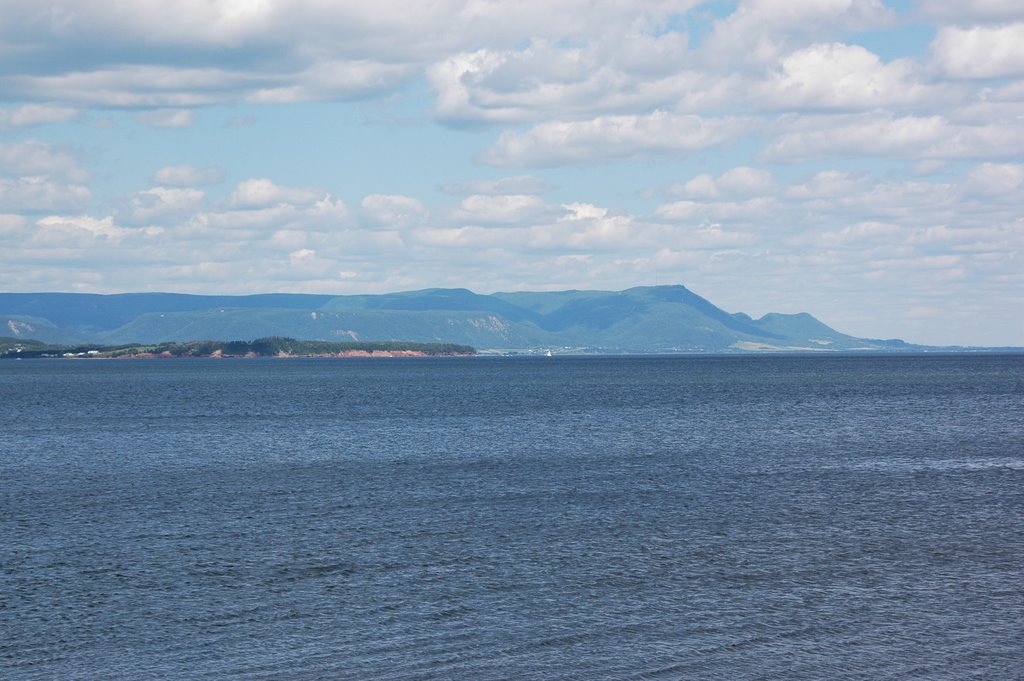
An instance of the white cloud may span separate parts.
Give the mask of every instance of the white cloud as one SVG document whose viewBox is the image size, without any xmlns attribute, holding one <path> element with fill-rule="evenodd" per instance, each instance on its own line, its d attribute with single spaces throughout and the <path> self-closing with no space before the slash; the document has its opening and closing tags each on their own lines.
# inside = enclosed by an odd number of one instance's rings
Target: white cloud
<svg viewBox="0 0 1024 681">
<path fill-rule="evenodd" d="M 132 229 L 118 226 L 112 217 L 98 219 L 87 215 L 67 216 L 54 215 L 41 218 L 36 223 L 38 230 L 33 237 L 33 241 L 58 244 L 62 248 L 73 248 L 78 249 L 99 246 L 103 244 L 118 243 L 131 238 L 156 238 L 164 232 L 161 228 L 151 227 L 140 229 Z"/>
<path fill-rule="evenodd" d="M 1014 157 L 1024 153 L 1024 127 L 1008 123 L 995 123 L 987 125 L 966 125 L 954 123 L 941 116 L 896 116 L 872 113 L 867 115 L 847 117 L 798 117 L 787 120 L 788 131 L 782 133 L 762 151 L 760 157 L 765 161 L 792 162 L 848 156 L 865 156 L 894 159 L 969 159 Z"/>
<path fill-rule="evenodd" d="M 968 2 L 951 2 L 947 0 L 920 0 L 918 9 L 923 16 L 930 18 L 962 24 L 969 23 L 1019 19 L 1024 13 L 1018 0 L 972 0 Z"/>
<path fill-rule="evenodd" d="M 841 30 L 853 31 L 886 26 L 894 21 L 894 13 L 879 0 L 745 0 L 739 4 L 735 12 L 717 22 L 711 35 L 701 49 L 705 59 L 712 63 L 735 62 L 754 64 L 767 64 L 775 61 L 789 50 L 798 36 L 827 37 Z"/>
<path fill-rule="evenodd" d="M 315 249 L 305 248 L 289 252 L 288 259 L 289 273 L 291 277 L 304 280 L 313 277 L 323 277 L 328 275 L 336 264 L 331 260 L 320 257 Z"/>
<path fill-rule="evenodd" d="M 663 110 L 644 116 L 604 116 L 585 121 L 544 122 L 523 133 L 503 132 L 493 147 L 483 154 L 482 161 L 497 166 L 530 165 L 549 166 L 591 163 L 651 154 L 677 154 L 705 149 L 737 138 L 748 129 L 746 120 L 727 118 L 704 119 L 697 116 L 672 114 Z"/>
<path fill-rule="evenodd" d="M 695 199 L 714 199 L 724 196 L 732 197 L 753 196 L 771 193 L 776 187 L 775 177 L 768 171 L 747 166 L 742 166 L 727 171 L 717 178 L 704 174 L 698 175 L 681 185 L 675 185 L 670 189 L 670 193 L 684 196 Z"/>
<path fill-rule="evenodd" d="M 983 97 L 992 102 L 1010 102 L 1017 103 L 1024 102 L 1024 80 L 1017 80 L 1006 85 L 992 89 L 986 89 L 982 91 Z"/>
<path fill-rule="evenodd" d="M 590 204 L 582 203 L 574 203 L 561 206 L 568 212 L 559 220 L 563 221 L 580 220 L 597 219 L 604 218 L 608 213 L 607 209 Z"/>
<path fill-rule="evenodd" d="M 560 221 L 551 228 L 535 228 L 532 237 L 534 246 L 567 248 L 577 251 L 621 250 L 628 248 L 636 248 L 639 243 L 650 243 L 659 239 L 652 239 L 652 234 L 645 234 L 645 226 L 637 224 L 630 216 L 616 215 L 607 215 L 597 218 L 584 220 Z"/>
<path fill-rule="evenodd" d="M 197 211 L 201 208 L 205 196 L 203 191 L 190 188 L 173 188 L 156 187 L 137 193 L 131 200 L 130 220 L 134 223 L 149 223 L 184 218 Z"/>
<path fill-rule="evenodd" d="M 216 243 L 226 238 L 234 242 L 240 239 L 261 240 L 272 234 L 283 245 L 293 248 L 302 247 L 328 233 L 338 233 L 348 228 L 351 222 L 348 208 L 344 202 L 326 194 L 319 198 L 311 191 L 281 187 L 268 180 L 251 180 L 241 184 L 227 201 L 218 206 L 219 210 L 211 210 L 204 192 L 194 188 L 172 188 L 156 187 L 136 194 L 119 213 L 128 224 L 157 224 L 168 228 L 176 237 L 197 242 Z"/>
<path fill-rule="evenodd" d="M 911 181 L 877 182 L 864 175 L 855 175 L 833 171 L 821 171 L 805 182 L 793 185 L 784 192 L 784 197 L 791 202 L 791 209 L 804 211 L 803 223 L 824 225 L 845 224 L 852 220 L 870 222 L 882 219 L 907 226 L 917 226 L 947 219 L 951 211 L 962 211 L 964 220 L 971 211 L 961 199 L 958 186 L 950 183 Z"/>
<path fill-rule="evenodd" d="M 719 224 L 707 223 L 696 225 L 662 224 L 640 220 L 630 215 L 611 214 L 607 209 L 589 204 L 572 204 L 565 206 L 568 213 L 553 223 L 541 224 L 506 235 L 506 239 L 521 239 L 522 248 L 541 250 L 574 252 L 578 258 L 586 258 L 588 262 L 596 263 L 595 254 L 606 253 L 626 254 L 648 253 L 668 248 L 680 250 L 709 250 L 732 247 L 739 244 L 750 244 L 757 240 L 754 235 L 736 230 L 723 229 Z M 481 231 L 475 236 L 486 237 Z"/>
<path fill-rule="evenodd" d="M 224 174 L 222 169 L 218 167 L 209 167 L 200 169 L 190 165 L 181 165 L 163 167 L 154 174 L 152 180 L 155 184 L 178 186 L 201 185 L 217 184 L 224 181 Z"/>
<path fill-rule="evenodd" d="M 818 171 L 808 180 L 799 184 L 791 185 L 785 192 L 787 197 L 797 199 L 812 199 L 841 197 L 863 192 L 868 187 L 868 178 L 862 175 L 855 175 L 841 171 L 832 170 Z"/>
<path fill-rule="evenodd" d="M 22 74 L 0 78 L 0 85 L 4 85 L 13 95 L 28 99 L 40 99 L 103 107 L 169 107 L 166 111 L 159 110 L 148 112 L 140 120 L 146 124 L 166 122 L 190 123 L 187 111 L 180 108 L 238 100 L 240 83 L 254 88 L 253 82 L 265 82 L 265 76 L 258 74 L 248 75 L 216 67 L 202 68 L 187 68 L 170 65 L 130 64 L 117 64 L 89 71 L 72 71 L 34 76 Z"/>
<path fill-rule="evenodd" d="M 27 213 L 78 210 L 86 208 L 93 197 L 86 186 L 49 181 L 46 177 L 28 176 L 15 179 L 0 178 L 0 211 L 21 211 Z"/>
<path fill-rule="evenodd" d="M 725 172 L 718 178 L 717 185 L 720 191 L 729 196 L 749 196 L 768 193 L 774 190 L 776 183 L 774 176 L 766 170 L 745 166 L 734 168 Z"/>
<path fill-rule="evenodd" d="M 258 239 L 267 233 L 272 233 L 286 226 L 294 224 L 300 220 L 301 212 L 292 205 L 281 203 L 275 205 L 257 208 L 236 208 L 229 210 L 197 213 L 175 229 L 181 234 L 187 234 L 196 240 L 216 242 L 225 233 L 232 233 L 236 239 Z"/>
<path fill-rule="evenodd" d="M 306 211 L 305 225 L 310 229 L 318 228 L 323 229 L 332 229 L 344 224 L 347 224 L 350 218 L 350 211 L 347 205 L 341 200 L 335 199 L 328 194 L 319 199 Z"/>
<path fill-rule="evenodd" d="M 63 122 L 71 119 L 78 115 L 78 111 L 74 108 L 63 106 L 57 106 L 41 104 L 24 104 L 14 108 L 0 109 L 0 130 L 8 130 L 31 126 Z"/>
<path fill-rule="evenodd" d="M 190 110 L 183 108 L 244 100 L 259 103 L 277 103 L 331 99 L 347 100 L 371 96 L 394 89 L 418 73 L 417 65 L 381 63 L 365 60 L 326 60 L 312 62 L 297 70 L 254 66 L 252 70 L 227 69 L 217 65 L 201 68 L 155 64 L 114 64 L 92 70 L 40 75 L 0 76 L 0 82 L 16 96 L 104 107 L 162 107 L 152 111 L 139 112 L 139 122 L 156 127 L 188 127 L 194 123 Z"/>
<path fill-rule="evenodd" d="M 85 182 L 89 176 L 79 165 L 77 158 L 71 153 L 51 144 L 35 140 L 29 140 L 8 144 L 0 144 L 0 174 L 22 176 L 42 176 L 74 182 Z"/>
<path fill-rule="evenodd" d="M 455 221 L 473 224 L 497 224 L 520 223 L 524 221 L 537 219 L 543 215 L 552 213 L 552 208 L 534 195 L 491 195 L 475 194 L 464 198 L 452 217 Z"/>
<path fill-rule="evenodd" d="M 815 44 L 792 53 L 781 60 L 780 68 L 760 85 L 757 97 L 769 107 L 786 109 L 827 108 L 865 109 L 882 106 L 905 105 L 916 103 L 931 95 L 935 89 L 919 83 L 909 60 L 898 60 L 884 65 L 876 54 L 860 46 L 837 43 Z"/>
<path fill-rule="evenodd" d="M 119 106 L 181 107 L 244 99 L 252 101 L 290 101 L 327 98 L 350 99 L 392 90 L 422 72 L 425 65 L 486 44 L 503 51 L 531 40 L 554 43 L 612 31 L 649 35 L 668 18 L 691 9 L 699 0 L 660 0 L 637 6 L 612 0 L 500 0 L 485 3 L 474 0 L 444 0 L 434 3 L 411 3 L 395 0 L 375 2 L 303 0 L 211 3 L 203 0 L 186 0 L 169 5 L 146 1 L 115 5 L 99 0 L 57 0 L 43 8 L 30 0 L 8 1 L 0 23 L 0 42 L 32 59 L 22 59 L 20 73 L 0 78 L 0 88 L 20 97 Z M 60 62 L 76 65 L 62 73 L 47 67 Z M 636 48 L 626 47 L 624 64 Z"/>
<path fill-rule="evenodd" d="M 278 185 L 266 178 L 254 178 L 239 183 L 228 199 L 229 205 L 235 208 L 261 208 L 284 204 L 294 204 L 307 205 L 317 200 L 320 195 L 313 191 L 308 189 L 291 188 Z"/>
<path fill-rule="evenodd" d="M 773 197 L 757 197 L 740 201 L 713 201 L 709 202 L 679 201 L 661 205 L 657 207 L 655 214 L 658 219 L 671 222 L 692 222 L 699 221 L 706 223 L 728 222 L 750 228 L 755 224 L 762 226 L 776 221 L 780 208 Z"/>
<path fill-rule="evenodd" d="M 970 28 L 942 27 L 932 44 L 933 56 L 938 67 L 949 76 L 964 79 L 1015 77 L 1024 76 L 1024 21 L 1016 23 L 992 27 L 976 26 Z"/>
<path fill-rule="evenodd" d="M 581 46 L 535 41 L 523 49 L 499 51 L 483 49 L 470 53 L 461 53 L 435 63 L 426 73 L 437 95 L 435 113 L 445 121 L 504 123 L 580 113 L 618 112 L 671 106 L 687 98 L 700 99 L 715 89 L 714 81 L 687 66 L 690 61 L 685 34 L 672 32 L 656 35 L 634 33 L 623 35 L 613 29 L 599 39 L 594 39 Z"/>
<path fill-rule="evenodd" d="M 881 246 L 886 251 L 890 253 L 894 250 L 891 245 L 896 237 L 906 231 L 897 224 L 875 221 L 865 221 L 848 226 L 836 231 L 814 232 L 803 235 L 803 239 L 796 239 L 797 243 L 810 243 L 820 249 L 867 248 L 873 246 Z"/>
<path fill-rule="evenodd" d="M 316 252 L 310 248 L 303 248 L 288 254 L 288 259 L 291 260 L 292 264 L 299 264 L 304 262 L 308 262 L 316 258 Z"/>
<path fill-rule="evenodd" d="M 671 193 L 690 197 L 696 199 L 712 199 L 718 197 L 718 187 L 714 177 L 708 174 L 701 174 L 692 178 L 682 185 L 673 187 Z"/>
<path fill-rule="evenodd" d="M 84 184 L 89 176 L 79 165 L 74 155 L 53 145 L 35 140 L 0 145 L 0 211 L 16 211 L 33 214 L 48 212 L 85 210 L 92 198 L 91 190 Z"/>
<path fill-rule="evenodd" d="M 363 223 L 371 227 L 394 230 L 405 230 L 419 225 L 426 219 L 427 211 L 421 202 L 414 198 L 400 195 L 389 195 L 373 194 L 365 197 L 361 203 L 361 215 Z"/>
<path fill-rule="evenodd" d="M 84 29 L 92 29 L 86 38 L 99 42 L 116 39 L 132 44 L 187 46 L 289 45 L 298 36 L 304 36 L 312 47 L 322 48 L 336 41 L 353 43 L 335 49 L 363 50 L 381 46 L 389 38 L 402 37 L 407 43 L 388 47 L 398 52 L 423 49 L 430 45 L 473 40 L 500 41 L 502 37 L 513 42 L 516 36 L 533 33 L 548 37 L 586 35 L 603 26 L 655 22 L 674 14 L 682 13 L 698 4 L 693 0 L 653 0 L 640 9 L 612 0 L 560 0 L 544 2 L 537 0 L 499 0 L 483 3 L 466 0 L 447 0 L 426 4 L 410 3 L 399 0 L 381 0 L 371 5 L 354 0 L 325 3 L 319 0 L 262 0 L 258 2 L 227 2 L 211 3 L 204 0 L 181 0 L 173 5 L 141 0 L 116 8 L 101 0 L 54 1 L 44 10 L 31 0 L 11 0 L 10 35 L 37 38 L 40 34 L 64 38 Z"/>
<path fill-rule="evenodd" d="M 1015 201 L 1021 206 L 1024 199 L 1024 165 L 1018 164 L 1007 164 L 985 163 L 972 169 L 968 175 L 967 189 L 971 193 L 990 198 L 995 197 Z"/>
<path fill-rule="evenodd" d="M 362 98 L 388 91 L 407 81 L 417 73 L 414 66 L 377 63 L 366 60 L 351 61 L 331 60 L 314 64 L 302 72 L 278 77 L 278 82 L 249 91 L 243 96 L 246 100 L 256 103 L 282 103 L 317 100 L 341 100 Z"/>
<path fill-rule="evenodd" d="M 684 200 L 669 203 L 658 206 L 655 213 L 658 218 L 671 221 L 690 221 L 698 219 L 705 210 L 705 204 L 695 201 Z"/>
</svg>

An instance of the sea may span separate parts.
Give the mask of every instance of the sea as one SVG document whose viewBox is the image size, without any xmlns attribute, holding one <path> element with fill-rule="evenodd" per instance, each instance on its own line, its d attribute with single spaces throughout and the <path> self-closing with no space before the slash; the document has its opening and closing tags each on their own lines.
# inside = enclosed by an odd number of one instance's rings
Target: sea
<svg viewBox="0 0 1024 681">
<path fill-rule="evenodd" d="M 276 359 L 26 360 L 0 361 L 0 679 L 68 679 L 894 679 L 1024 679 L 1024 354 L 931 354 L 927 355 L 842 355 Z"/>
</svg>

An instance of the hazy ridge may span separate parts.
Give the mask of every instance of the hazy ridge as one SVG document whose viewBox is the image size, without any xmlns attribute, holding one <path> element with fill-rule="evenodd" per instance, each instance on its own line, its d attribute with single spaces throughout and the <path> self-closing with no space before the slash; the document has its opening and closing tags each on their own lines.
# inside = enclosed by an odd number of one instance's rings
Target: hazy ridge
<svg viewBox="0 0 1024 681">
<path fill-rule="evenodd" d="M 0 293 L 0 335 L 56 343 L 154 343 L 208 339 L 252 340 L 272 336 L 329 341 L 395 341 L 467 344 L 482 350 L 577 352 L 699 352 L 809 350 L 833 351 L 925 349 L 896 340 L 861 339 L 838 332 L 806 313 L 790 315 L 773 313 L 756 320 L 742 313 L 730 314 L 680 285 L 630 288 L 619 292 L 596 291 L 518 292 L 483 295 L 464 289 L 431 289 L 379 295 L 346 295 L 267 294 L 244 296 L 214 296 L 165 293 L 138 293 L 109 295 L 64 293 Z"/>
</svg>

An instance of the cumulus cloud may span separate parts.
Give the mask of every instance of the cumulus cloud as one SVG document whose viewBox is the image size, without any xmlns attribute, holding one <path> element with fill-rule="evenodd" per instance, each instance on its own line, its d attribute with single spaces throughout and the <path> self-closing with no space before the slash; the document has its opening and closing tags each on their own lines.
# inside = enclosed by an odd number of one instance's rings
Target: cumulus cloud
<svg viewBox="0 0 1024 681">
<path fill-rule="evenodd" d="M 696 91 L 711 88 L 699 72 L 686 68 L 689 61 L 686 34 L 670 32 L 657 35 L 636 33 L 624 35 L 613 32 L 601 40 L 594 40 L 583 46 L 537 41 L 519 50 L 494 51 L 486 49 L 454 55 L 428 68 L 428 77 L 437 95 L 436 112 L 441 119 L 451 122 L 479 122 L 502 123 L 532 120 L 545 116 L 561 116 L 575 112 L 616 112 L 629 109 L 666 107 Z"/>
<path fill-rule="evenodd" d="M 288 253 L 289 273 L 291 277 L 303 280 L 313 277 L 323 277 L 328 275 L 335 266 L 333 260 L 320 257 L 315 249 L 303 248 Z"/>
<path fill-rule="evenodd" d="M 115 6 L 95 0 L 57 1 L 44 8 L 28 0 L 7 2 L 5 21 L 0 24 L 0 40 L 30 58 L 21 59 L 19 72 L 0 76 L 0 87 L 16 96 L 117 106 L 189 106 L 242 99 L 273 102 L 328 98 L 351 99 L 394 89 L 422 71 L 424 65 L 484 43 L 506 50 L 530 39 L 552 42 L 626 28 L 649 34 L 666 20 L 695 6 L 698 0 L 658 0 L 639 7 L 610 0 L 510 1 L 483 3 L 465 0 L 413 4 L 392 0 L 369 4 L 352 0 L 324 4 L 318 0 L 267 0 L 257 3 L 215 3 L 193 0 L 166 5 L 144 1 Z M 77 64 L 75 69 L 53 74 L 51 65 L 60 61 Z M 229 70 L 220 66 L 227 61 L 235 66 Z"/>
<path fill-rule="evenodd" d="M 713 199 L 725 196 L 735 197 L 740 196 L 751 196 L 771 193 L 775 187 L 776 183 L 774 176 L 766 170 L 744 166 L 731 169 L 716 178 L 706 174 L 698 175 L 684 183 L 675 185 L 670 188 L 670 193 L 697 199 Z"/>
<path fill-rule="evenodd" d="M 21 73 L 7 76 L 0 75 L 0 83 L 6 86 L 12 96 L 29 99 L 71 102 L 85 106 L 112 107 L 158 107 L 155 111 L 144 112 L 139 121 L 159 127 L 181 127 L 192 123 L 188 110 L 183 108 L 237 100 L 239 96 L 238 88 L 232 86 L 239 81 L 247 81 L 250 88 L 254 85 L 244 74 L 213 66 L 205 68 L 192 68 L 169 65 L 129 64 L 108 65 L 89 71 L 70 71 L 32 76 Z M 264 76 L 254 75 L 256 83 L 264 82 Z"/>
<path fill-rule="evenodd" d="M 33 237 L 33 241 L 42 242 L 58 243 L 63 247 L 83 248 L 92 247 L 100 247 L 104 244 L 119 243 L 127 239 L 137 238 L 158 237 L 164 231 L 157 227 L 148 227 L 141 229 L 126 228 L 115 223 L 113 217 L 97 218 L 85 215 L 62 216 L 56 215 L 42 218 L 36 222 L 38 230 Z"/>
<path fill-rule="evenodd" d="M 92 197 L 90 190 L 82 185 L 55 182 L 39 176 L 31 176 L 12 179 L 0 178 L 0 210 L 34 213 L 54 211 L 80 210 L 87 207 Z"/>
<path fill-rule="evenodd" d="M 1014 164 L 983 163 L 971 170 L 968 176 L 967 190 L 971 193 L 990 198 L 999 198 L 1004 200 L 1021 201 L 1024 197 L 1024 165 Z"/>
<path fill-rule="evenodd" d="M 879 0 L 746 0 L 738 5 L 736 11 L 716 22 L 712 33 L 701 49 L 706 59 L 713 63 L 733 61 L 750 64 L 766 64 L 774 61 L 791 49 L 794 40 L 803 36 L 820 37 L 832 35 L 841 27 L 847 32 L 887 26 L 895 20 L 895 14 Z"/>
<path fill-rule="evenodd" d="M 744 166 L 731 169 L 722 174 L 717 180 L 717 185 L 720 191 L 726 195 L 735 196 L 755 195 L 769 193 L 774 189 L 776 182 L 774 176 L 768 171 Z"/>
<path fill-rule="evenodd" d="M 427 210 L 419 200 L 407 196 L 374 194 L 365 197 L 362 201 L 360 215 L 364 224 L 371 227 L 384 229 L 399 230 L 415 227 L 423 222 L 427 215 Z"/>
<path fill-rule="evenodd" d="M 75 211 L 85 209 L 91 201 L 92 193 L 84 183 L 88 180 L 88 175 L 79 165 L 77 158 L 71 153 L 52 145 L 34 140 L 0 145 L 0 211 L 19 211 L 27 213 L 36 213 L 54 211 Z"/>
<path fill-rule="evenodd" d="M 585 121 L 570 121 L 542 123 L 523 133 L 503 132 L 494 145 L 482 155 L 483 162 L 498 166 L 522 165 L 551 166 L 598 162 L 654 154 L 678 154 L 701 150 L 735 139 L 748 130 L 748 122 L 742 119 L 728 118 L 705 119 L 697 116 L 672 114 L 662 110 L 643 116 L 604 116 Z"/>
<path fill-rule="evenodd" d="M 229 205 L 234 208 L 262 208 L 284 204 L 309 204 L 315 201 L 320 195 L 313 191 L 308 189 L 291 188 L 278 185 L 266 178 L 254 178 L 239 183 L 228 199 Z"/>
<path fill-rule="evenodd" d="M 190 188 L 173 188 L 155 187 L 138 193 L 130 200 L 131 208 L 128 216 L 132 223 L 152 223 L 158 221 L 164 222 L 184 218 L 198 211 L 202 206 L 205 195 L 202 191 Z"/>
<path fill-rule="evenodd" d="M 64 106 L 57 106 L 42 104 L 26 104 L 13 108 L 0 109 L 0 130 L 8 130 L 51 123 L 64 122 L 73 118 L 78 115 L 77 109 Z"/>
<path fill-rule="evenodd" d="M 1024 127 L 1009 123 L 995 123 L 987 125 L 969 125 L 954 123 L 941 116 L 894 116 L 887 114 L 869 114 L 855 117 L 805 117 L 790 120 L 789 128 L 764 148 L 759 157 L 765 161 L 790 162 L 847 156 L 864 156 L 907 159 L 973 159 L 1014 157 L 1024 153 Z"/>
<path fill-rule="evenodd" d="M 535 220 L 546 214 L 551 214 L 554 210 L 535 195 L 494 195 L 474 194 L 463 199 L 454 214 L 453 220 L 473 224 L 499 224 L 520 223 L 524 221 Z"/>
<path fill-rule="evenodd" d="M 806 181 L 791 185 L 787 188 L 785 195 L 790 198 L 801 199 L 811 199 L 832 198 L 846 196 L 862 192 L 869 184 L 868 177 L 835 170 L 824 170 L 816 173 Z"/>
<path fill-rule="evenodd" d="M 608 213 L 608 209 L 591 204 L 585 203 L 572 203 L 561 206 L 567 211 L 561 218 L 560 221 L 578 221 L 604 218 Z"/>
<path fill-rule="evenodd" d="M 718 189 L 714 178 L 708 174 L 701 174 L 681 184 L 677 183 L 671 187 L 669 193 L 678 196 L 683 196 L 700 199 L 711 199 L 718 196 Z"/>
<path fill-rule="evenodd" d="M 656 215 L 661 219 L 675 221 L 688 221 L 698 219 L 705 210 L 705 205 L 700 202 L 688 200 L 684 200 L 661 205 L 656 208 Z"/>
<path fill-rule="evenodd" d="M 693 222 L 700 221 L 706 223 L 710 221 L 716 224 L 725 221 L 749 227 L 756 223 L 762 225 L 776 221 L 772 216 L 780 212 L 776 200 L 771 197 L 757 197 L 740 201 L 719 201 L 701 202 L 684 200 L 661 205 L 657 207 L 655 214 L 658 219 L 673 222 Z"/>
<path fill-rule="evenodd" d="M 328 194 L 322 197 L 305 210 L 305 223 L 308 228 L 331 229 L 347 223 L 351 216 L 349 208 L 342 200 L 334 198 Z"/>
<path fill-rule="evenodd" d="M 948 2 L 948 0 L 921 0 L 918 9 L 923 16 L 934 19 L 962 24 L 992 21 L 1010 20 L 1020 18 L 1022 12 L 1020 3 L 1015 0 L 973 0 L 969 2 Z"/>
<path fill-rule="evenodd" d="M 70 152 L 54 145 L 36 140 L 29 140 L 8 144 L 0 144 L 0 175 L 43 176 L 75 182 L 83 182 L 88 180 L 88 174 L 79 164 L 77 157 Z"/>
<path fill-rule="evenodd" d="M 975 26 L 968 28 L 949 26 L 941 28 L 932 44 L 933 56 L 938 67 L 952 78 L 979 79 L 1024 76 L 1024 20 L 1016 23 L 997 26 Z"/>
<path fill-rule="evenodd" d="M 889 244 L 888 252 L 892 253 L 893 237 L 907 231 L 898 224 L 876 221 L 866 221 L 844 227 L 836 231 L 814 232 L 803 235 L 794 242 L 826 249 L 842 249 L 857 248 L 862 249 L 873 245 L 885 247 Z"/>
<path fill-rule="evenodd" d="M 818 108 L 862 109 L 872 107 L 913 104 L 927 98 L 935 89 L 918 81 L 911 61 L 902 59 L 884 65 L 877 55 L 860 46 L 836 43 L 810 45 L 783 58 L 779 68 L 760 86 L 759 98 L 770 107 L 787 109 Z"/>
</svg>

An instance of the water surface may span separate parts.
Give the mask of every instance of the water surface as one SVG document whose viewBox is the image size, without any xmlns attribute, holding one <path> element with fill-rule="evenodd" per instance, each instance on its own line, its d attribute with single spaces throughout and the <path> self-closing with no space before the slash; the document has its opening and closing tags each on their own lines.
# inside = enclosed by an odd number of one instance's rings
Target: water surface
<svg viewBox="0 0 1024 681">
<path fill-rule="evenodd" d="M 1024 356 L 960 356 L 528 358 L 284 360 L 12 361 L 0 363 L 0 667 L 3 678 L 578 679 L 1022 679 L 1024 616 Z"/>
</svg>

